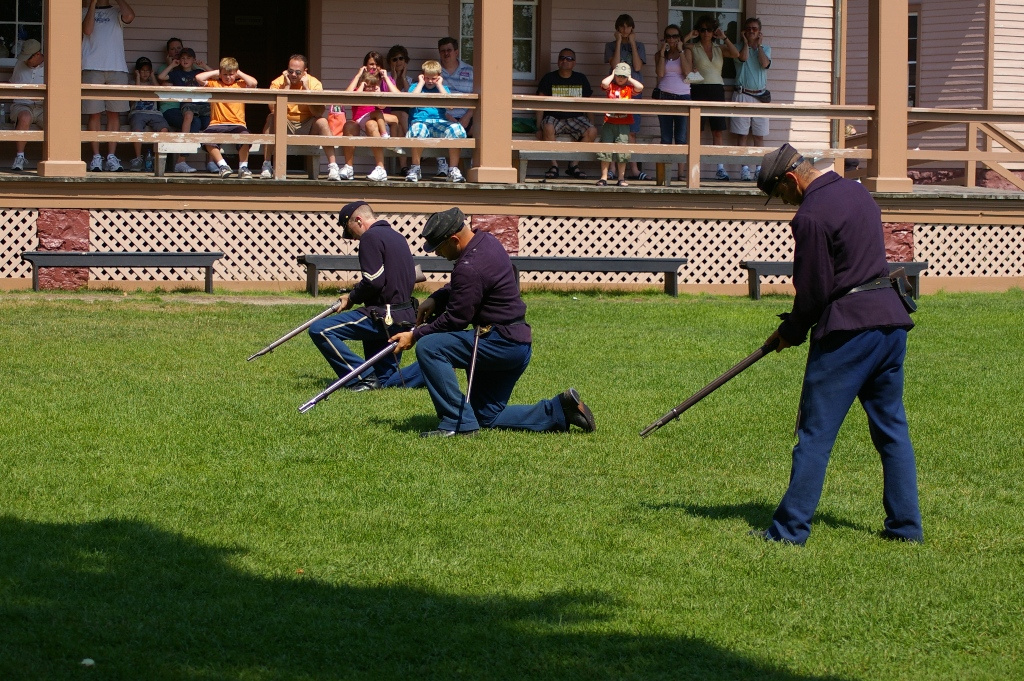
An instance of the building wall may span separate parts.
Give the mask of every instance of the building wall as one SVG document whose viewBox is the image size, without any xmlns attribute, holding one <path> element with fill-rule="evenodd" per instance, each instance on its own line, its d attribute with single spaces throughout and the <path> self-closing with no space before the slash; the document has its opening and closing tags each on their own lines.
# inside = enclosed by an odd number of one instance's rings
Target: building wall
<svg viewBox="0 0 1024 681">
<path fill-rule="evenodd" d="M 1014 60 L 1005 57 L 1018 53 L 1024 40 L 1024 4 L 1017 0 L 992 0 L 995 5 L 993 34 L 992 41 L 994 53 L 992 83 L 992 104 L 994 109 L 1007 109 L 1020 110 L 1024 108 L 1021 102 L 1020 92 L 1024 92 L 1024 74 Z M 1002 127 L 1013 132 L 1018 140 L 1024 139 L 1024 126 L 1007 125 Z"/>
<path fill-rule="evenodd" d="M 181 39 L 184 46 L 193 48 L 199 58 L 211 64 L 216 64 L 220 56 L 208 54 L 209 38 L 208 32 L 209 2 L 217 0 L 178 0 L 172 4 L 155 0 L 133 0 L 132 7 L 136 13 L 136 18 L 124 31 L 126 57 L 130 70 L 138 57 L 147 56 L 158 66 L 164 63 L 166 40 L 173 36 Z"/>
</svg>

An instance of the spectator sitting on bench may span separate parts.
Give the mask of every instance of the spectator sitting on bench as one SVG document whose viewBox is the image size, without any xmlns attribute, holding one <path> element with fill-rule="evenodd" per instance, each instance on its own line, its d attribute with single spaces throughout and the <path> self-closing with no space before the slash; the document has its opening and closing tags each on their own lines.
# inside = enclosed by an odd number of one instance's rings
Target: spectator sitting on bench
<svg viewBox="0 0 1024 681">
<path fill-rule="evenodd" d="M 447 120 L 441 109 L 434 107 L 418 107 L 413 110 L 407 138 L 439 138 L 454 139 L 467 137 L 466 131 L 461 124 Z M 410 88 L 410 93 L 416 94 L 425 93 L 450 93 L 443 81 L 440 62 L 429 60 L 423 63 L 417 84 Z M 466 181 L 459 169 L 460 151 L 457 147 L 449 150 L 449 170 L 448 179 L 452 182 L 458 183 Z M 422 175 L 420 165 L 423 148 L 413 147 L 411 151 L 412 163 L 405 180 L 418 183 Z"/>
<path fill-rule="evenodd" d="M 584 74 L 575 72 L 576 56 L 573 50 L 567 47 L 560 50 L 558 57 L 558 68 L 542 77 L 537 88 L 537 95 L 559 97 L 592 97 L 593 91 L 588 79 Z M 589 114 L 568 112 L 546 111 L 537 114 L 538 124 L 537 136 L 544 141 L 555 141 L 557 134 L 569 134 L 576 142 L 590 143 L 596 140 L 598 131 L 592 122 Z M 586 175 L 579 167 L 578 163 L 569 162 L 565 175 L 585 180 Z M 559 171 L 557 163 L 553 159 L 545 177 L 551 179 L 558 177 Z"/>
<path fill-rule="evenodd" d="M 221 58 L 218 70 L 210 70 L 196 76 L 196 82 L 206 87 L 221 88 L 255 88 L 258 84 L 256 79 L 240 70 L 237 60 L 231 57 Z M 202 132 L 209 133 L 250 134 L 246 126 L 244 102 L 212 102 L 211 107 L 211 124 Z M 218 143 L 212 143 L 205 146 L 218 167 L 221 179 L 230 177 L 232 171 L 229 165 L 225 162 Z M 249 144 L 239 144 L 238 149 L 239 162 L 238 177 L 242 179 L 250 179 L 252 174 L 248 167 Z"/>
<path fill-rule="evenodd" d="M 10 80 L 11 84 L 44 84 L 44 56 L 39 41 L 30 38 L 23 43 Z M 33 123 L 42 128 L 44 111 L 43 101 L 37 100 L 14 100 L 11 107 L 10 118 L 16 130 L 29 130 Z M 26 163 L 25 152 L 27 141 L 16 140 L 16 156 L 10 168 L 14 171 L 23 171 Z"/>
<path fill-rule="evenodd" d="M 404 135 L 405 131 L 397 115 L 391 112 L 390 108 L 366 104 L 352 106 L 352 120 L 347 121 L 343 129 L 343 134 L 347 136 L 356 136 L 363 134 L 372 137 L 390 137 L 390 130 L 394 128 L 396 136 Z M 347 92 L 399 92 L 398 86 L 385 70 L 383 57 L 377 51 L 371 51 L 365 55 L 362 66 L 346 88 Z M 386 181 L 387 175 L 383 160 L 383 148 L 373 146 L 372 151 L 375 161 L 375 168 L 366 176 L 373 181 Z M 345 164 L 341 169 L 340 179 L 353 180 L 355 147 L 344 147 Z"/>
<path fill-rule="evenodd" d="M 207 64 L 199 60 L 193 48 L 183 47 L 176 56 L 171 57 L 163 71 L 157 76 L 160 83 L 181 87 L 198 87 L 196 76 L 210 69 Z M 197 133 L 209 126 L 211 114 L 210 104 L 206 102 L 174 102 L 172 106 L 164 109 L 163 115 L 170 126 L 183 132 Z M 197 171 L 186 162 L 180 160 L 174 164 L 174 172 L 189 173 Z"/>
<path fill-rule="evenodd" d="M 154 132 L 168 132 L 169 128 L 165 118 L 159 111 L 155 100 L 137 100 L 134 105 L 129 116 L 130 127 L 133 132 L 145 132 L 147 128 Z M 158 86 L 151 60 L 146 57 L 139 57 L 136 62 L 133 75 L 136 86 Z M 135 157 L 129 162 L 129 171 L 134 172 L 142 172 L 145 168 L 142 153 L 142 142 L 134 141 Z"/>
<path fill-rule="evenodd" d="M 327 119 L 323 117 L 325 105 L 292 104 L 287 105 L 287 135 L 309 135 L 330 136 L 330 130 Z M 323 87 L 320 81 L 308 73 L 308 58 L 301 54 L 293 54 L 289 59 L 287 69 L 277 78 L 271 82 L 270 89 L 283 89 L 303 91 L 322 91 Z M 264 146 L 264 160 L 260 175 L 261 179 L 271 179 L 274 175 L 273 163 L 274 145 Z M 328 161 L 328 180 L 338 180 L 338 167 L 336 162 L 335 147 L 326 145 L 323 148 Z M 273 132 L 275 124 L 275 106 L 270 104 L 270 112 L 263 130 L 264 133 Z"/>
</svg>

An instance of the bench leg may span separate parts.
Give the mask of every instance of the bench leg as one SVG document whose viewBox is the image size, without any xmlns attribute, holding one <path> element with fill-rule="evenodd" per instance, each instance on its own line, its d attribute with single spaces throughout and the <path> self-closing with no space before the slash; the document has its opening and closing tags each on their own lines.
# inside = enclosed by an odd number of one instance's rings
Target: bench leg
<svg viewBox="0 0 1024 681">
<path fill-rule="evenodd" d="M 656 164 L 656 184 L 659 186 L 670 186 L 671 181 L 670 178 L 671 174 L 666 163 L 659 163 Z"/>
<path fill-rule="evenodd" d="M 157 143 L 154 158 L 154 177 L 162 177 L 164 176 L 166 161 L 166 156 L 159 151 L 159 146 Z"/>
<path fill-rule="evenodd" d="M 678 297 L 678 279 L 676 271 L 666 271 L 664 274 L 664 290 L 666 294 L 674 297 Z"/>
<path fill-rule="evenodd" d="M 914 275 L 912 276 L 908 276 L 908 280 L 913 290 L 913 299 L 918 300 L 920 293 L 920 279 L 919 275 Z"/>
<path fill-rule="evenodd" d="M 209 294 L 213 294 L 213 269 L 212 265 L 205 268 L 205 292 Z"/>
<path fill-rule="evenodd" d="M 306 266 L 307 273 L 306 284 L 306 289 L 307 293 L 314 297 L 318 297 L 318 266 L 307 263 Z"/>
<path fill-rule="evenodd" d="M 312 180 L 318 180 L 319 176 L 319 170 L 320 160 L 319 156 L 315 157 L 306 157 L 306 164 L 308 177 Z"/>
<path fill-rule="evenodd" d="M 760 300 L 760 277 L 756 270 L 750 269 L 748 272 L 748 289 L 749 297 L 753 300 Z"/>
<path fill-rule="evenodd" d="M 33 291 L 39 291 L 39 267 L 33 264 L 32 269 L 32 287 Z"/>
</svg>

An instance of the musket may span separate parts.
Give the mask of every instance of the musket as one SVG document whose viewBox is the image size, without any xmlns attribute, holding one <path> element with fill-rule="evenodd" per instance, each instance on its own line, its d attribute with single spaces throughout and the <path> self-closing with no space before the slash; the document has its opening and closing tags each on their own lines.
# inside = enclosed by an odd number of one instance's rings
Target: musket
<svg viewBox="0 0 1024 681">
<path fill-rule="evenodd" d="M 393 341 L 388 344 L 380 351 L 369 358 L 365 362 L 334 382 L 320 393 L 299 407 L 299 413 L 305 413 L 312 409 L 319 402 L 325 400 L 334 392 L 345 385 L 346 383 L 360 375 L 364 371 L 375 364 L 394 350 L 398 346 L 398 341 Z"/>
<path fill-rule="evenodd" d="M 640 436 L 643 438 L 678 417 L 688 409 L 769 353 L 775 350 L 778 345 L 778 338 L 763 345 L 747 357 L 686 400 L 672 409 L 659 419 L 640 432 Z"/>
<path fill-rule="evenodd" d="M 305 331 L 313 324 L 318 321 L 334 314 L 341 310 L 341 302 L 340 300 L 333 305 L 322 312 L 286 334 L 259 351 L 248 357 L 246 361 L 251 361 L 256 358 L 269 353 L 286 342 Z"/>
</svg>

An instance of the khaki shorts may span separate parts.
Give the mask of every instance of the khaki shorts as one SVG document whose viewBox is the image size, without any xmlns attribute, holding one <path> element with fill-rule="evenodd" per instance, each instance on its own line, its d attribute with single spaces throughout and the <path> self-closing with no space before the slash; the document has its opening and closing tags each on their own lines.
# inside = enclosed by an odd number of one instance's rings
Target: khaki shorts
<svg viewBox="0 0 1024 681">
<path fill-rule="evenodd" d="M 127 72 L 110 71 L 82 70 L 82 84 L 113 85 L 129 85 Z M 131 106 L 129 100 L 82 100 L 82 114 L 94 114 L 106 111 L 121 113 L 130 111 Z"/>
<path fill-rule="evenodd" d="M 19 114 L 24 111 L 30 112 L 32 118 L 30 123 L 43 128 L 44 106 L 40 103 L 27 104 L 23 103 L 15 103 L 11 105 L 10 114 L 10 122 L 16 125 Z"/>
<path fill-rule="evenodd" d="M 317 118 L 312 117 L 300 122 L 293 121 L 289 119 L 286 121 L 287 127 L 287 134 L 292 135 L 307 135 L 312 134 L 312 127 Z M 273 119 L 268 116 L 267 131 L 273 134 Z"/>
<path fill-rule="evenodd" d="M 751 134 L 755 136 L 762 137 L 767 136 L 769 129 L 769 119 L 765 117 L 732 117 L 730 120 L 730 132 L 739 135 L 744 135 Z M 758 102 L 761 101 L 750 95 L 744 93 L 734 92 L 732 96 L 732 101 L 737 102 Z"/>
</svg>

